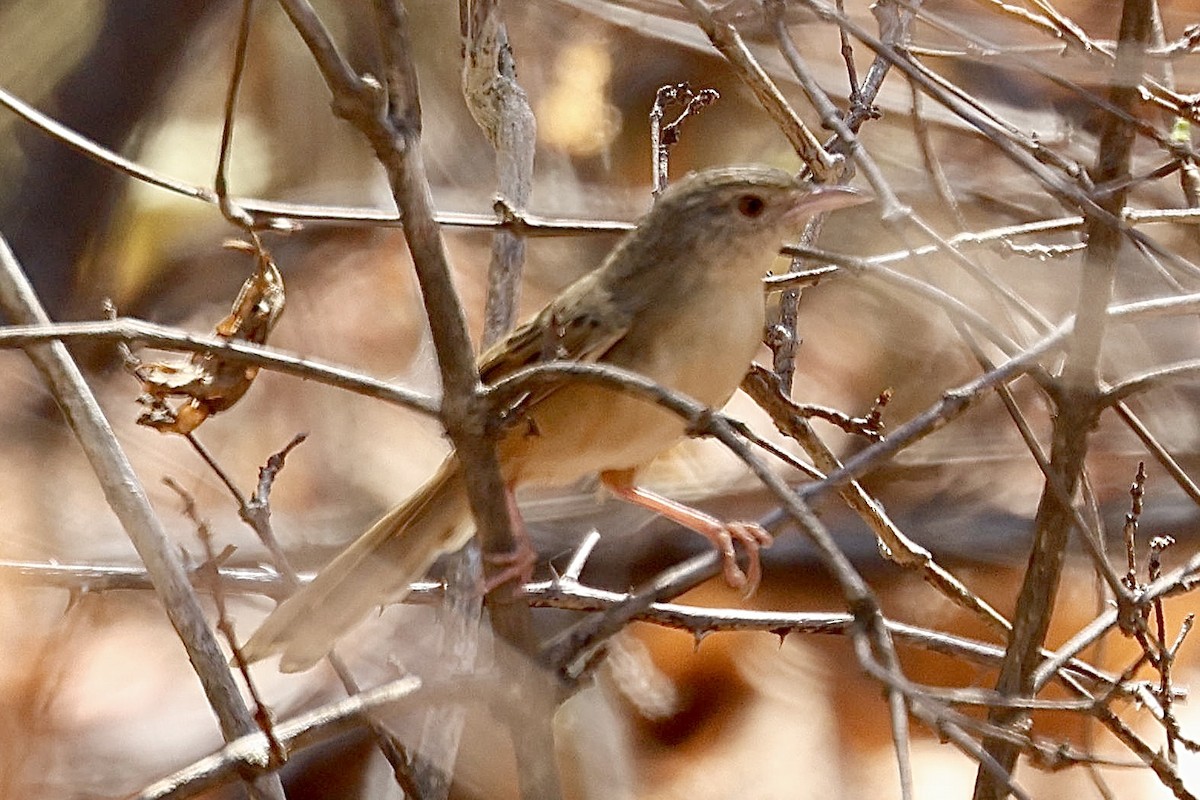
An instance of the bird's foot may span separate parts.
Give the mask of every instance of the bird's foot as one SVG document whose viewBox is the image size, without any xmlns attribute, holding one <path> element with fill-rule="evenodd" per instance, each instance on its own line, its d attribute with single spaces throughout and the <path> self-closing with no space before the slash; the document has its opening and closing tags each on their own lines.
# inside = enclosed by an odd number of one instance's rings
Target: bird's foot
<svg viewBox="0 0 1200 800">
<path fill-rule="evenodd" d="M 505 498 L 511 524 L 513 549 L 506 553 L 485 553 L 484 558 L 486 563 L 496 569 L 489 569 L 483 585 L 483 594 L 488 594 L 498 587 L 511 581 L 517 583 L 519 588 L 531 581 L 537 560 L 537 554 L 522 515 L 516 501 L 515 494 L 511 487 L 506 487 Z"/>
<path fill-rule="evenodd" d="M 496 567 L 495 571 L 489 570 L 483 584 L 483 593 L 487 594 L 503 584 L 514 581 L 521 586 L 531 581 L 537 560 L 537 554 L 526 537 L 516 536 L 515 541 L 515 548 L 507 553 L 485 554 L 485 562 Z"/>
<path fill-rule="evenodd" d="M 745 598 L 753 595 L 761 580 L 762 572 L 760 550 L 773 544 L 773 537 L 762 526 L 752 522 L 724 522 L 704 512 L 634 484 L 632 471 L 612 471 L 601 474 L 602 481 L 617 497 L 651 510 L 709 539 L 721 554 L 725 579 L 730 586 L 742 590 Z M 734 542 L 740 543 L 748 556 L 748 567 L 744 572 L 738 563 Z"/>
<path fill-rule="evenodd" d="M 698 526 L 694 529 L 710 540 L 721 554 L 725 580 L 731 587 L 742 590 L 744 597 L 748 598 L 753 595 L 761 582 L 762 572 L 760 550 L 773 544 L 773 536 L 757 523 L 740 521 L 730 522 L 721 522 L 714 519 L 712 526 Z M 734 542 L 739 543 L 747 553 L 747 569 L 743 571 L 737 560 Z"/>
</svg>

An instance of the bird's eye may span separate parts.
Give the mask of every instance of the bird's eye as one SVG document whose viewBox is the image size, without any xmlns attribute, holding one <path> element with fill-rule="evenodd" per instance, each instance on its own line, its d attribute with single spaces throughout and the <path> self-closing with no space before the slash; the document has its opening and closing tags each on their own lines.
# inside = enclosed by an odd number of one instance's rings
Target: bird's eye
<svg viewBox="0 0 1200 800">
<path fill-rule="evenodd" d="M 737 201 L 737 209 L 743 216 L 751 218 L 759 216 L 765 208 L 765 201 L 760 196 L 752 194 L 746 194 L 739 197 Z"/>
</svg>

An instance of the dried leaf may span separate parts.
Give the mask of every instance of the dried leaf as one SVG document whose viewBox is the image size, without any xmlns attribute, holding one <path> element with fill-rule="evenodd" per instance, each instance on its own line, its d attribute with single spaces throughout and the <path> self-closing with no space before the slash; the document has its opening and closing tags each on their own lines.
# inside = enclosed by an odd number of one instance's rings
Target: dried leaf
<svg viewBox="0 0 1200 800">
<path fill-rule="evenodd" d="M 157 362 L 137 365 L 133 370 L 141 382 L 144 394 L 138 400 L 149 408 L 138 418 L 138 423 L 165 432 L 187 434 L 194 430 L 210 416 L 230 408 L 243 396 L 258 373 L 260 367 L 231 362 L 212 352 L 195 353 L 188 362 L 173 364 Z M 217 336 L 226 339 L 264 344 L 283 310 L 285 295 L 282 278 L 269 253 L 261 245 L 235 241 L 225 243 L 230 247 L 254 253 L 257 258 L 257 269 L 242 286 L 229 315 L 218 323 L 215 330 Z M 174 409 L 165 400 L 178 397 L 187 398 Z"/>
</svg>

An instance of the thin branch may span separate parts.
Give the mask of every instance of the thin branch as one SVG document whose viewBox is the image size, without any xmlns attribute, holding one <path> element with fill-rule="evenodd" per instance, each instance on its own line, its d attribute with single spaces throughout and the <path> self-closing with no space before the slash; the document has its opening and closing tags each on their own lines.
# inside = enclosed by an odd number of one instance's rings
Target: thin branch
<svg viewBox="0 0 1200 800">
<path fill-rule="evenodd" d="M 823 125 L 836 133 L 837 138 L 835 142 L 841 152 L 850 157 L 861 170 L 877 195 L 882 208 L 882 217 L 886 220 L 894 220 L 908 215 L 910 211 L 896 196 L 876 162 L 860 143 L 853 128 L 843 120 L 842 115 L 815 79 L 788 32 L 783 13 L 782 0 L 774 0 L 766 6 L 772 24 L 778 48 L 810 101 L 819 113 Z M 845 170 L 839 169 L 832 172 L 827 179 L 844 179 Z M 888 63 L 882 59 L 878 59 L 881 66 Z"/>
<path fill-rule="evenodd" d="M 665 570 L 626 595 L 618 602 L 604 608 L 602 612 L 587 617 L 553 637 L 543 645 L 543 656 L 547 662 L 556 666 L 566 679 L 578 681 L 598 657 L 598 652 L 606 640 L 623 630 L 630 621 L 644 614 L 654 605 L 682 594 L 720 573 L 720 560 L 715 551 L 708 551 Z"/>
<path fill-rule="evenodd" d="M 0 559 L 0 571 L 33 581 L 40 585 L 62 588 L 74 593 L 85 593 L 153 589 L 154 585 L 144 565 L 49 563 Z M 291 590 L 282 576 L 276 571 L 258 567 L 250 568 L 222 566 L 216 571 L 224 589 L 228 594 L 259 595 L 278 600 L 287 596 Z M 186 573 L 194 588 L 204 591 L 205 585 L 194 569 Z"/>
<path fill-rule="evenodd" d="M 536 122 L 525 93 L 516 80 L 516 69 L 497 1 L 477 0 L 460 5 L 460 24 L 465 32 L 461 87 L 469 110 L 496 152 L 499 198 L 504 198 L 502 208 L 526 207 L 532 187 Z M 446 587 L 436 632 L 439 663 L 447 669 L 466 673 L 475 668 L 480 650 L 482 599 L 479 589 L 484 571 L 479 542 L 474 540 L 451 557 L 446 573 Z M 448 797 L 466 716 L 466 707 L 454 703 L 426 710 L 412 761 L 412 776 L 421 800 L 438 800 Z M 518 308 L 526 242 L 518 233 L 500 229 L 492 237 L 484 313 L 482 347 L 490 346 L 514 325 Z M 514 736 L 518 759 L 526 761 L 542 757 L 528 748 L 545 746 L 542 742 Z"/>
<path fill-rule="evenodd" d="M 1177 381 L 1185 381 L 1200 378 L 1200 360 L 1188 360 L 1156 368 L 1127 378 L 1109 387 L 1105 394 L 1104 403 L 1112 404 L 1129 399 L 1139 394 L 1166 386 Z"/>
<path fill-rule="evenodd" d="M 0 349 L 24 347 L 33 344 L 57 341 L 94 340 L 117 341 L 196 353 L 213 352 L 230 361 L 238 361 L 331 386 L 400 406 L 431 416 L 439 416 L 439 405 L 433 398 L 365 376 L 348 369 L 285 353 L 265 346 L 208 335 L 193 334 L 132 318 L 124 317 L 100 322 L 53 323 L 0 327 Z"/>
<path fill-rule="evenodd" d="M 166 175 L 139 164 L 63 125 L 0 87 L 0 106 L 7 108 L 42 132 L 70 147 L 85 157 L 131 178 L 178 195 L 220 207 L 221 199 L 216 191 Z M 230 205 L 249 215 L 253 229 L 276 228 L 292 230 L 307 224 L 321 223 L 343 226 L 402 226 L 398 212 L 372 208 L 292 203 L 252 198 L 233 197 L 227 199 Z M 570 219 L 531 214 L 502 203 L 492 215 L 457 212 L 435 212 L 435 220 L 441 225 L 489 230 L 506 230 L 525 237 L 551 237 L 625 232 L 634 228 L 634 222 Z"/>
<path fill-rule="evenodd" d="M 524 91 L 516 79 L 516 69 L 505 26 L 500 17 L 498 0 L 474 0 L 465 23 L 468 31 L 462 75 L 463 93 L 470 112 L 495 149 L 500 196 L 521 209 L 527 205 L 532 187 L 536 121 Z M 515 324 L 525 247 L 524 240 L 519 234 L 500 230 L 493 238 L 484 323 L 483 347 L 489 346 Z"/>
<path fill-rule="evenodd" d="M 214 188 L 220 210 L 227 220 L 253 232 L 254 218 L 230 200 L 228 192 L 228 167 L 232 149 L 234 121 L 238 97 L 246 64 L 250 32 L 254 9 L 254 0 L 242 0 L 242 11 L 239 21 L 238 34 L 235 46 L 234 63 L 226 96 L 217 170 L 214 182 Z"/>
<path fill-rule="evenodd" d="M 826 476 L 825 480 L 798 489 L 802 498 L 811 499 L 837 488 L 850 479 L 859 477 L 916 441 L 941 428 L 963 413 L 996 385 L 1009 382 L 1038 368 L 1040 359 L 1064 346 L 1075 325 L 1072 317 L 1047 335 L 987 373 L 959 386 L 946 390 L 939 401 L 890 433 L 884 441 L 868 446 L 845 461 L 842 468 Z M 1114 321 L 1127 322 L 1136 319 L 1156 318 L 1163 315 L 1190 314 L 1200 309 L 1200 295 L 1193 294 L 1111 306 L 1107 315 Z"/>
<path fill-rule="evenodd" d="M 997 150 L 1042 184 L 1051 194 L 1083 209 L 1087 215 L 1106 225 L 1114 227 L 1143 247 L 1190 275 L 1200 275 L 1200 268 L 1128 226 L 1106 206 L 1093 197 L 1084 172 L 1067 164 L 1059 164 L 1062 174 L 1044 164 L 1041 160 L 1054 159 L 1054 154 L 1029 137 L 1013 129 L 938 83 L 918 64 L 892 48 L 852 20 L 841 14 L 823 0 L 802 0 L 807 5 L 824 18 L 835 22 L 902 71 L 927 94 L 977 130 L 996 146 Z"/>
<path fill-rule="evenodd" d="M 826 152 L 816 137 L 801 120 L 770 77 L 763 69 L 732 25 L 717 19 L 712 10 L 701 0 L 681 0 L 713 45 L 734 68 L 738 76 L 754 94 L 762 106 L 776 123 L 818 182 L 828 182 L 835 171 L 838 159 Z"/>
<path fill-rule="evenodd" d="M 295 592 L 302 583 L 299 576 L 275 535 L 270 520 L 270 493 L 276 479 L 283 468 L 288 454 L 307 438 L 307 434 L 298 434 L 282 449 L 269 457 L 266 465 L 260 468 L 258 481 L 252 497 L 247 499 L 234 485 L 217 462 L 206 455 L 205 460 L 225 484 L 237 503 L 240 518 L 251 527 L 269 554 L 271 564 L 284 589 L 281 599 Z M 369 725 L 382 753 L 403 789 L 409 777 L 408 763 L 398 742 L 383 725 L 371 719 Z M 349 696 L 358 695 L 361 690 L 349 667 L 336 652 L 329 652 L 326 659 Z M 235 644 L 235 656 L 239 665 L 244 665 L 245 660 Z M 210 573 L 215 585 L 220 586 L 215 570 Z M 189 441 L 198 448 L 198 441 L 189 433 Z"/>
<path fill-rule="evenodd" d="M 159 174 L 140 165 L 108 149 L 46 115 L 0 87 L 0 105 L 8 109 L 59 141 L 90 159 L 150 185 L 165 189 L 174 193 L 204 201 L 215 205 L 218 201 L 215 193 L 205 188 Z"/>
<path fill-rule="evenodd" d="M 372 715 L 384 712 L 399 713 L 450 697 L 484 696 L 497 690 L 495 676 L 453 677 L 425 685 L 415 676 L 407 676 L 363 693 L 333 702 L 289 720 L 276 724 L 275 731 L 279 741 L 289 755 L 330 740 L 368 723 Z M 182 800 L 226 783 L 238 775 L 259 775 L 278 766 L 271 759 L 265 736 L 258 732 L 235 740 L 222 749 L 147 787 L 130 800 Z"/>
<path fill-rule="evenodd" d="M 820 115 L 823 125 L 835 132 L 839 159 L 847 154 L 862 171 L 880 199 L 883 219 L 889 220 L 908 215 L 910 211 L 900 202 L 872 157 L 860 145 L 853 129 L 843 120 L 841 114 L 811 74 L 791 39 L 786 27 L 782 1 L 776 0 L 765 7 L 768 19 L 773 23 L 778 47 L 809 99 Z M 780 298 L 777 322 L 772 325 L 767 342 L 773 352 L 773 367 L 786 392 L 791 390 L 795 367 L 795 357 L 799 342 L 797 329 L 800 292 L 792 287 L 784 290 Z M 823 175 L 816 169 L 811 170 L 819 181 L 846 182 L 852 173 L 845 161 L 838 161 Z M 823 217 L 817 217 L 805 227 L 803 242 L 808 243 L 817 240 L 823 225 Z M 877 57 L 871 73 L 881 80 L 886 71 L 886 63 Z M 789 268 L 791 272 L 799 271 L 801 264 L 794 258 Z M 873 97 L 869 95 L 864 100 L 868 105 Z"/>
<path fill-rule="evenodd" d="M 266 736 L 271 762 L 282 763 L 286 757 L 282 747 L 275 736 L 271 715 L 263 700 L 257 683 L 250 674 L 249 665 L 242 656 L 234 625 L 228 614 L 223 587 L 217 575 L 221 563 L 234 549 L 231 545 L 219 554 L 214 547 L 211 526 L 201 517 L 193 495 L 168 476 L 163 482 L 179 496 L 183 504 L 183 513 L 194 525 L 204 553 L 204 561 L 196 571 L 196 577 L 207 584 L 214 604 L 216 615 L 215 627 L 225 639 L 233 654 L 233 661 L 247 689 L 259 730 Z"/>
<path fill-rule="evenodd" d="M 899 260 L 937 252 L 938 245 L 929 245 L 866 259 L 860 259 L 798 245 L 788 245 L 783 248 L 785 253 L 839 265 L 854 274 L 883 281 L 889 286 L 920 296 L 936 304 L 957 321 L 965 323 L 978 330 L 1003 352 L 1012 355 L 1019 352 L 1018 346 L 982 315 L 936 286 L 880 265 Z M 1152 385 L 1155 381 L 1153 375 L 1146 375 L 1144 380 L 1112 396 L 1112 390 L 1101 384 L 1102 390 L 1113 399 L 1116 413 L 1187 495 L 1200 505 L 1200 489 L 1178 462 L 1150 432 L 1147 427 L 1128 407 L 1122 398 L 1130 392 Z M 1082 223 L 1081 217 L 995 229 L 977 234 L 965 233 L 951 238 L 948 242 L 962 244 L 982 244 L 995 241 L 1006 243 L 1010 234 L 1025 233 L 1042 228 L 1053 229 L 1074 219 Z M 766 278 L 768 289 L 790 285 L 792 274 Z M 1180 375 L 1185 375 L 1191 370 L 1180 364 Z M 1039 315 L 1034 320 L 1041 327 Z"/>
<path fill-rule="evenodd" d="M 1003 59 L 1069 91 L 1096 109 L 1107 113 L 1131 126 L 1168 153 L 1179 153 L 1195 157 L 1189 143 L 1172 141 L 1170 137 L 1161 133 L 1158 128 L 1105 97 L 1063 77 L 1061 71 L 1043 66 L 1036 61 L 1023 56 L 1019 51 L 1012 51 L 988 41 L 971 31 L 929 11 L 928 7 L 920 6 L 919 13 L 922 21 L 938 29 L 963 39 L 977 48 L 991 51 L 1001 55 Z M 1152 95 L 1151 90 L 1142 84 L 1150 83 L 1148 76 L 1143 74 L 1135 78 L 1139 83 L 1139 93 L 1148 96 Z M 1112 64 L 1112 58 L 1105 53 L 1102 59 L 1106 68 Z M 917 9 L 911 0 L 896 0 L 910 8 Z M 1174 106 L 1168 104 L 1168 111 L 1178 112 Z M 1176 165 L 1172 164 L 1168 167 L 1173 171 Z"/>
<path fill-rule="evenodd" d="M 916 713 L 926 705 L 925 699 L 904 693 L 902 671 L 878 601 L 870 587 L 844 553 L 839 549 L 831 535 L 805 502 L 762 462 L 736 434 L 735 429 L 718 415 L 706 414 L 690 430 L 713 436 L 742 460 L 773 495 L 802 534 L 815 546 L 823 564 L 835 581 L 856 623 L 852 638 L 857 659 L 862 667 L 882 684 L 888 699 L 902 790 L 906 797 L 911 796 L 911 756 L 908 750 L 907 713 L 910 707 Z"/>
<path fill-rule="evenodd" d="M 763 632 L 782 637 L 789 635 L 849 635 L 855 619 L 848 613 L 798 612 L 703 607 L 669 602 L 654 602 L 634 615 L 636 620 L 687 632 L 698 638 L 720 632 Z M 112 591 L 149 590 L 154 588 L 143 566 L 108 564 L 66 564 L 0 560 L 0 571 L 46 586 L 91 593 Z M 567 570 L 561 577 L 524 584 L 523 591 L 534 607 L 584 612 L 602 612 L 630 601 L 631 594 L 584 585 Z M 1001 646 L 889 619 L 885 622 L 898 643 L 963 660 L 982 667 L 995 668 L 1000 664 L 1005 650 Z M 212 572 L 228 595 L 259 595 L 280 600 L 292 591 L 287 579 L 275 570 L 261 567 L 243 568 L 222 565 Z M 1057 673 L 1093 684 L 1098 691 L 1128 695 L 1133 689 L 1122 688 L 1122 681 L 1078 659 L 1069 658 L 1058 664 Z M 718 575 L 720 566 L 716 553 L 705 553 L 680 568 L 687 583 Z M 404 603 L 418 605 L 437 604 L 444 594 L 443 584 L 431 581 L 413 583 Z M 211 590 L 212 582 L 193 575 L 194 586 L 200 593 Z M 312 581 L 313 573 L 300 573 L 296 578 L 300 586 Z"/>
<path fill-rule="evenodd" d="M 859 515 L 877 537 L 881 551 L 885 557 L 905 569 L 914 570 L 952 602 L 968 611 L 994 630 L 1005 636 L 1011 631 L 1011 626 L 1005 618 L 966 586 L 961 580 L 937 563 L 932 554 L 902 532 L 875 498 L 869 495 L 858 481 L 851 481 L 839 489 L 839 494 L 845 504 Z M 841 465 L 836 456 L 816 434 L 807 420 L 797 415 L 790 415 L 782 426 L 777 420 L 780 430 L 798 442 L 820 470 L 827 473 L 837 470 Z M 780 385 L 767 370 L 754 365 L 740 387 L 761 406 L 769 410 L 783 396 Z"/>
<path fill-rule="evenodd" d="M 649 115 L 652 170 L 652 195 L 657 197 L 666 190 L 669 180 L 669 157 L 671 148 L 680 142 L 683 123 L 691 116 L 698 113 L 719 99 L 719 94 L 715 89 L 707 88 L 694 93 L 687 81 L 658 87 Z M 670 122 L 664 126 L 662 122 L 666 109 L 679 107 L 683 110 Z"/>
</svg>

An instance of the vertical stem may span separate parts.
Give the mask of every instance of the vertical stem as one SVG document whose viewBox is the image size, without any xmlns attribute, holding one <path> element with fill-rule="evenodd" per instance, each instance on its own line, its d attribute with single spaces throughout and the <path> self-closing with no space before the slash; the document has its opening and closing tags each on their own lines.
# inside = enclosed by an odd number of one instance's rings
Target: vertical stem
<svg viewBox="0 0 1200 800">
<path fill-rule="evenodd" d="M 1013 631 L 997 684 L 998 693 L 1017 697 L 1032 692 L 1031 676 L 1039 661 L 1062 572 L 1064 557 L 1073 514 L 1052 484 L 1060 485 L 1062 498 L 1073 498 L 1083 468 L 1090 434 L 1101 412 L 1098 364 L 1123 236 L 1119 229 L 1092 213 L 1086 223 L 1088 245 L 1081 274 L 1075 329 L 1060 383 L 1052 444 L 1050 469 L 1035 520 L 1034 542 L 1023 584 L 1019 593 Z M 1108 96 L 1113 105 L 1131 113 L 1137 101 L 1145 47 L 1151 34 L 1151 0 L 1126 0 L 1123 8 L 1116 65 Z M 1119 186 L 1096 200 L 1102 210 L 1117 218 L 1125 204 L 1131 152 L 1136 133 L 1133 126 L 1116 115 L 1109 115 L 1098 146 L 1099 150 L 1092 176 L 1097 187 Z M 996 737 L 985 737 L 983 744 L 988 753 L 1011 775 L 1019 754 L 1019 746 Z M 1008 789 L 995 775 L 981 768 L 975 784 L 974 800 L 994 800 L 1008 795 Z M 1026 716 L 1012 709 L 995 709 L 989 716 L 990 722 L 1007 727 L 1019 723 Z"/>
<path fill-rule="evenodd" d="M 463 0 L 460 4 L 460 27 L 464 40 L 462 88 L 470 112 L 495 149 L 500 194 L 518 211 L 526 206 L 531 190 L 537 124 L 524 92 L 516 80 L 516 70 L 497 0 Z M 479 588 L 483 565 L 479 544 L 474 540 L 450 558 L 445 578 L 446 592 L 440 608 L 439 640 L 440 662 L 448 670 L 469 672 L 477 667 L 482 606 Z M 426 710 L 411 770 L 422 800 L 443 800 L 448 797 L 466 716 L 465 706 L 447 703 Z M 493 235 L 483 327 L 484 348 L 502 337 L 514 325 L 518 308 L 525 249 L 524 237 L 505 230 Z M 554 750 L 547 714 L 543 737 L 528 736 L 528 724 L 512 738 L 521 771 Z M 538 778 L 524 779 L 524 785 L 537 784 Z"/>
<path fill-rule="evenodd" d="M 428 184 L 420 151 L 420 112 L 416 70 L 412 58 L 412 43 L 406 10 L 400 0 L 374 0 L 388 73 L 385 84 L 388 90 L 387 130 L 367 133 L 387 171 L 421 288 L 444 385 L 443 421 L 465 470 L 468 493 L 484 552 L 503 555 L 516 549 L 495 446 L 487 434 L 490 409 L 482 391 L 463 312 L 452 284 L 439 226 L 434 220 Z M 553 693 L 545 674 L 539 671 L 533 658 L 538 646 L 527 604 L 514 580 L 495 587 L 487 597 L 493 630 L 512 647 L 514 657 L 505 659 L 504 666 L 522 691 L 522 707 L 511 709 L 510 721 L 523 797 L 552 800 L 561 794 L 554 755 L 552 731 Z M 501 163 L 502 180 L 508 167 Z"/>
<path fill-rule="evenodd" d="M 516 79 L 516 68 L 504 25 L 499 15 L 499 0 L 476 0 L 468 5 L 467 18 L 462 22 L 467 34 L 463 72 L 463 90 L 470 112 L 495 149 L 500 194 L 516 209 L 524 209 L 531 193 L 536 135 L 536 121 L 524 91 Z M 524 238 L 510 231 L 499 231 L 493 237 L 484 326 L 483 345 L 488 346 L 513 327 L 516 318 L 525 248 Z"/>
</svg>

